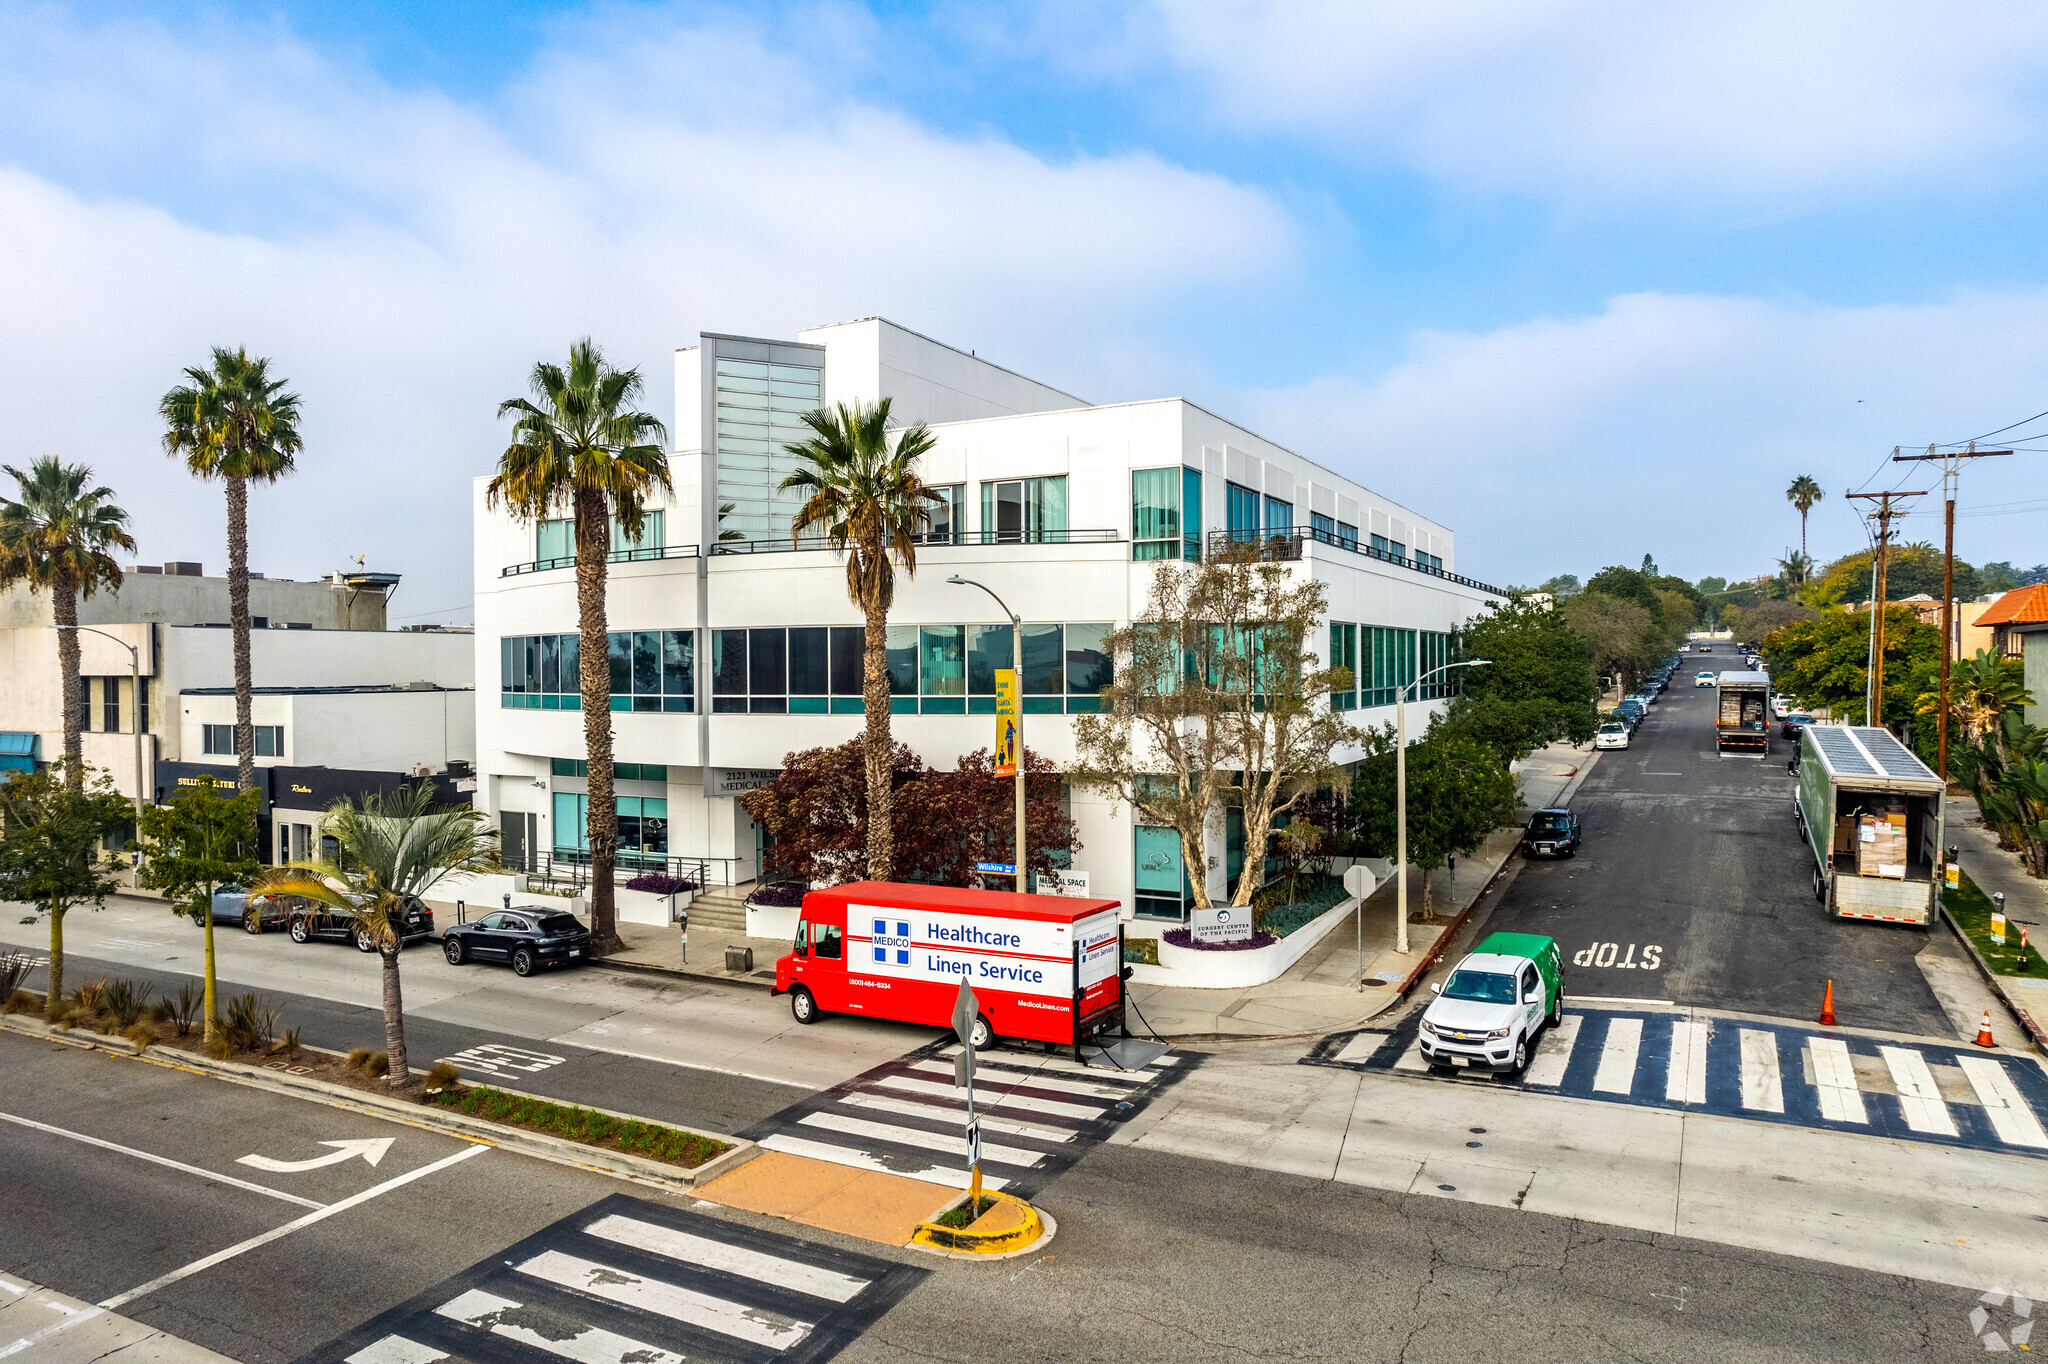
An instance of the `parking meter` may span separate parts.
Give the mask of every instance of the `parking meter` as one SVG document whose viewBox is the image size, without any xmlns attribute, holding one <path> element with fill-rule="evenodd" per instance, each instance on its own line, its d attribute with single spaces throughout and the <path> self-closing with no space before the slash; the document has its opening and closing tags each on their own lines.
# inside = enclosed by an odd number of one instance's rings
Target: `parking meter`
<svg viewBox="0 0 2048 1364">
<path fill-rule="evenodd" d="M 503 908 L 509 911 L 512 907 L 512 896 L 510 892 L 506 892 L 503 896 Z"/>
</svg>

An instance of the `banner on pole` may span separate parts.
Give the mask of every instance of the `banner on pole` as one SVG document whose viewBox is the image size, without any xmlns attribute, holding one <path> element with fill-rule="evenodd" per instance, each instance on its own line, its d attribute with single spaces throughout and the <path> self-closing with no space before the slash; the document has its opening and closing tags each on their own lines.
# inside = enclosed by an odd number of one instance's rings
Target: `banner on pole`
<svg viewBox="0 0 2048 1364">
<path fill-rule="evenodd" d="M 998 669 L 996 673 L 996 710 L 995 775 L 999 777 L 1013 777 L 1017 774 L 1020 757 L 1018 750 L 1018 724 L 1019 702 L 1018 673 L 1013 669 Z"/>
</svg>

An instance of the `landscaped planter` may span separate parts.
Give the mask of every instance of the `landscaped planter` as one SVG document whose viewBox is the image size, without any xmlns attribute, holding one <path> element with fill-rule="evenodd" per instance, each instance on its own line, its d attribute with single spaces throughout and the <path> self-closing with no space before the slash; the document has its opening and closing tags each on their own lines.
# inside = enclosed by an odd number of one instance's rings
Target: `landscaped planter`
<svg viewBox="0 0 2048 1364">
<path fill-rule="evenodd" d="M 748 902 L 745 907 L 746 937 L 793 942 L 801 910 L 801 906 L 769 906 Z"/>
<path fill-rule="evenodd" d="M 1292 934 L 1261 948 L 1216 951 L 1176 946 L 1162 936 L 1158 941 L 1159 966 L 1132 964 L 1133 980 L 1141 983 L 1193 988 L 1238 989 L 1265 983 L 1278 978 L 1305 955 L 1320 939 L 1350 917 L 1357 900 L 1348 898 Z"/>
</svg>

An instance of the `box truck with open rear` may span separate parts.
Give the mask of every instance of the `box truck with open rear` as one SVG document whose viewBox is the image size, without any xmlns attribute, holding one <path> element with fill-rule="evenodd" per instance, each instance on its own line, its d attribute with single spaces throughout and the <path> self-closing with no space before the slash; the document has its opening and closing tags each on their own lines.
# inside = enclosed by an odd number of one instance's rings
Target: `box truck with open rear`
<svg viewBox="0 0 2048 1364">
<path fill-rule="evenodd" d="M 808 1025 L 825 1013 L 846 1013 L 947 1029 L 961 981 L 970 982 L 983 1007 L 972 1038 L 977 1049 L 1004 1038 L 1078 1047 L 1125 1027 L 1120 902 L 896 883 L 857 882 L 805 894 L 793 951 L 776 962 L 776 993 L 789 993 L 795 1018 Z"/>
<path fill-rule="evenodd" d="M 1813 886 L 1815 897 L 1837 917 L 1932 926 L 1944 878 L 1943 858 L 1944 783 L 1913 753 L 1884 728 L 1814 725 L 1803 730 L 1794 812 L 1814 859 Z"/>
<path fill-rule="evenodd" d="M 1771 716 L 1769 679 L 1766 673 L 1758 671 L 1724 671 L 1718 674 L 1715 722 L 1717 753 L 1732 749 L 1768 753 Z"/>
</svg>

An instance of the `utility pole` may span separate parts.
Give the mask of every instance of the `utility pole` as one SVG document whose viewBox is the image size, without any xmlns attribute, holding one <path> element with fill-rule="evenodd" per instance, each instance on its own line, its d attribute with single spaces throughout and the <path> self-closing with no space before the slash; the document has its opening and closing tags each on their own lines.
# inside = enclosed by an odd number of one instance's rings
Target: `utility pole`
<svg viewBox="0 0 2048 1364">
<path fill-rule="evenodd" d="M 1893 509 L 1893 500 L 1923 496 L 1925 492 L 1893 492 L 1877 493 L 1849 492 L 1847 498 L 1878 501 L 1878 509 L 1870 515 L 1878 523 L 1872 608 L 1873 612 L 1873 639 L 1869 669 L 1869 723 L 1882 727 L 1882 692 L 1884 635 L 1883 616 L 1887 595 L 1887 568 L 1890 522 L 1895 516 L 1903 514 Z"/>
<path fill-rule="evenodd" d="M 1952 651 L 1957 649 L 1957 629 L 1954 617 L 1953 577 L 1953 547 L 1955 508 L 1962 463 L 1968 459 L 2011 455 L 2011 450 L 1977 451 L 1974 440 L 1961 452 L 1938 453 L 1932 444 L 1925 455 L 1905 456 L 1894 450 L 1894 462 L 1939 461 L 1942 469 L 1944 501 L 1944 567 L 1942 609 L 1942 649 L 1939 674 L 1938 747 L 1938 771 L 1945 782 L 1949 776 L 1948 756 L 1950 732 L 1950 680 Z"/>
</svg>

